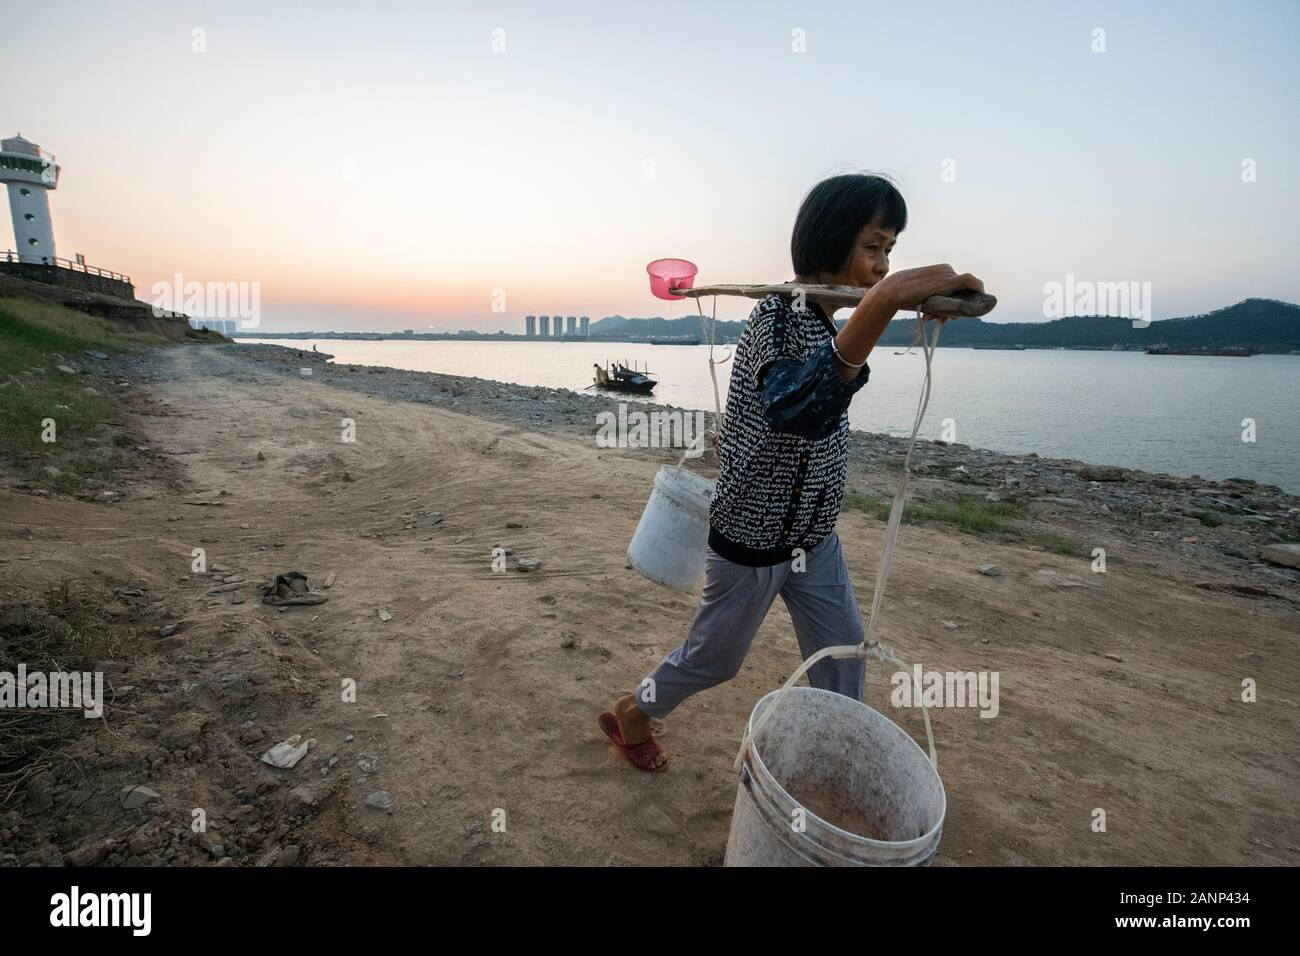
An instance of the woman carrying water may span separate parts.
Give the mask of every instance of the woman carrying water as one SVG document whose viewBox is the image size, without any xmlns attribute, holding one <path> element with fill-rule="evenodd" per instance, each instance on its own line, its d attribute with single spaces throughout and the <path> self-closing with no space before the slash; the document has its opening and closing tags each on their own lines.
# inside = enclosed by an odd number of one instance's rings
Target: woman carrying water
<svg viewBox="0 0 1300 956">
<path fill-rule="evenodd" d="M 663 770 L 667 759 L 651 732 L 651 719 L 663 717 L 689 696 L 736 676 L 756 633 L 778 593 L 785 600 L 804 659 L 825 647 L 862 642 L 863 625 L 835 528 L 843 496 L 847 468 L 849 403 L 868 378 L 867 358 L 894 315 L 932 296 L 984 288 L 972 274 L 958 275 L 946 264 L 889 273 L 889 256 L 907 221 L 906 202 L 892 183 L 880 176 L 850 173 L 820 181 L 805 197 L 794 224 L 791 249 L 796 284 L 857 285 L 869 288 L 843 328 L 837 331 L 829 312 L 810 294 L 806 301 L 771 294 L 754 308 L 736 349 L 719 448 L 721 467 L 711 505 L 705 584 L 687 639 L 629 694 L 600 716 L 600 725 L 637 768 Z M 812 685 L 861 700 L 865 670 L 863 659 L 819 661 L 808 673 Z"/>
</svg>

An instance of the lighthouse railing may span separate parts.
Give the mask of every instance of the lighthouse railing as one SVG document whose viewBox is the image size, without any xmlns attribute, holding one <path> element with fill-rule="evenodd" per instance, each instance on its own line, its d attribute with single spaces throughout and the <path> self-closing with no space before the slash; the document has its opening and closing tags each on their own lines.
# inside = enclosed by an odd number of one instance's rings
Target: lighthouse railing
<svg viewBox="0 0 1300 956">
<path fill-rule="evenodd" d="M 113 271 L 96 267 L 83 263 L 56 257 L 52 260 L 47 257 L 39 257 L 41 261 L 34 261 L 37 257 L 29 255 L 25 258 L 20 254 L 11 250 L 7 250 L 0 254 L 0 261 L 38 265 L 49 265 L 87 274 L 111 279 L 130 284 L 130 277 Z"/>
</svg>

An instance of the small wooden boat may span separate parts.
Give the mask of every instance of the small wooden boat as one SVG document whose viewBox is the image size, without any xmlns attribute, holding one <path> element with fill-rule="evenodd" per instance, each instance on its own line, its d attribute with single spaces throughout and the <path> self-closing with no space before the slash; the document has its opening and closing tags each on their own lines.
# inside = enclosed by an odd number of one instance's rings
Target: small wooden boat
<svg viewBox="0 0 1300 956">
<path fill-rule="evenodd" d="M 657 383 L 646 374 L 619 364 L 604 368 L 595 364 L 595 379 L 594 384 L 597 388 L 641 394 L 650 394 Z"/>
</svg>

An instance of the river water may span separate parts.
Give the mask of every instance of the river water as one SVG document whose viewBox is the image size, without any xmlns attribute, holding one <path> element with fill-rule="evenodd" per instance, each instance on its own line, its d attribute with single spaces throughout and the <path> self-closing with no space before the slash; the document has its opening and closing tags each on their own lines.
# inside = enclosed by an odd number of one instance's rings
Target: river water
<svg viewBox="0 0 1300 956">
<path fill-rule="evenodd" d="M 1053 350 L 1000 351 L 940 347 L 933 363 L 933 394 L 921 435 L 1014 454 L 1028 453 L 1207 478 L 1247 477 L 1300 494 L 1300 356 L 1258 355 L 1247 358 L 1146 355 L 1142 353 Z M 711 410 L 714 404 L 707 363 L 708 346 L 522 341 L 444 341 L 242 340 L 330 352 L 337 362 L 377 365 L 579 390 L 592 383 L 592 364 L 616 360 L 646 368 L 657 381 L 653 402 Z M 882 348 L 872 353 L 870 382 L 854 398 L 849 417 L 853 428 L 905 436 L 909 432 L 925 370 L 921 352 Z M 730 364 L 719 365 L 719 383 L 724 404 Z M 728 346 L 718 346 L 715 355 L 725 357 Z"/>
</svg>

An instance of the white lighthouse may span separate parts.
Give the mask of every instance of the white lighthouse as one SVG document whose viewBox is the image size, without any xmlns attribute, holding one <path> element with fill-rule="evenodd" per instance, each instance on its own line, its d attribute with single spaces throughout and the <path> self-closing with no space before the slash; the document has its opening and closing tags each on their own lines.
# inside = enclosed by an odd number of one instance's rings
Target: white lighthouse
<svg viewBox="0 0 1300 956">
<path fill-rule="evenodd" d="M 60 170 L 53 156 L 20 136 L 0 140 L 0 182 L 7 184 L 19 262 L 54 265 L 56 256 L 52 225 L 49 209 L 48 192 L 56 188 Z"/>
</svg>

